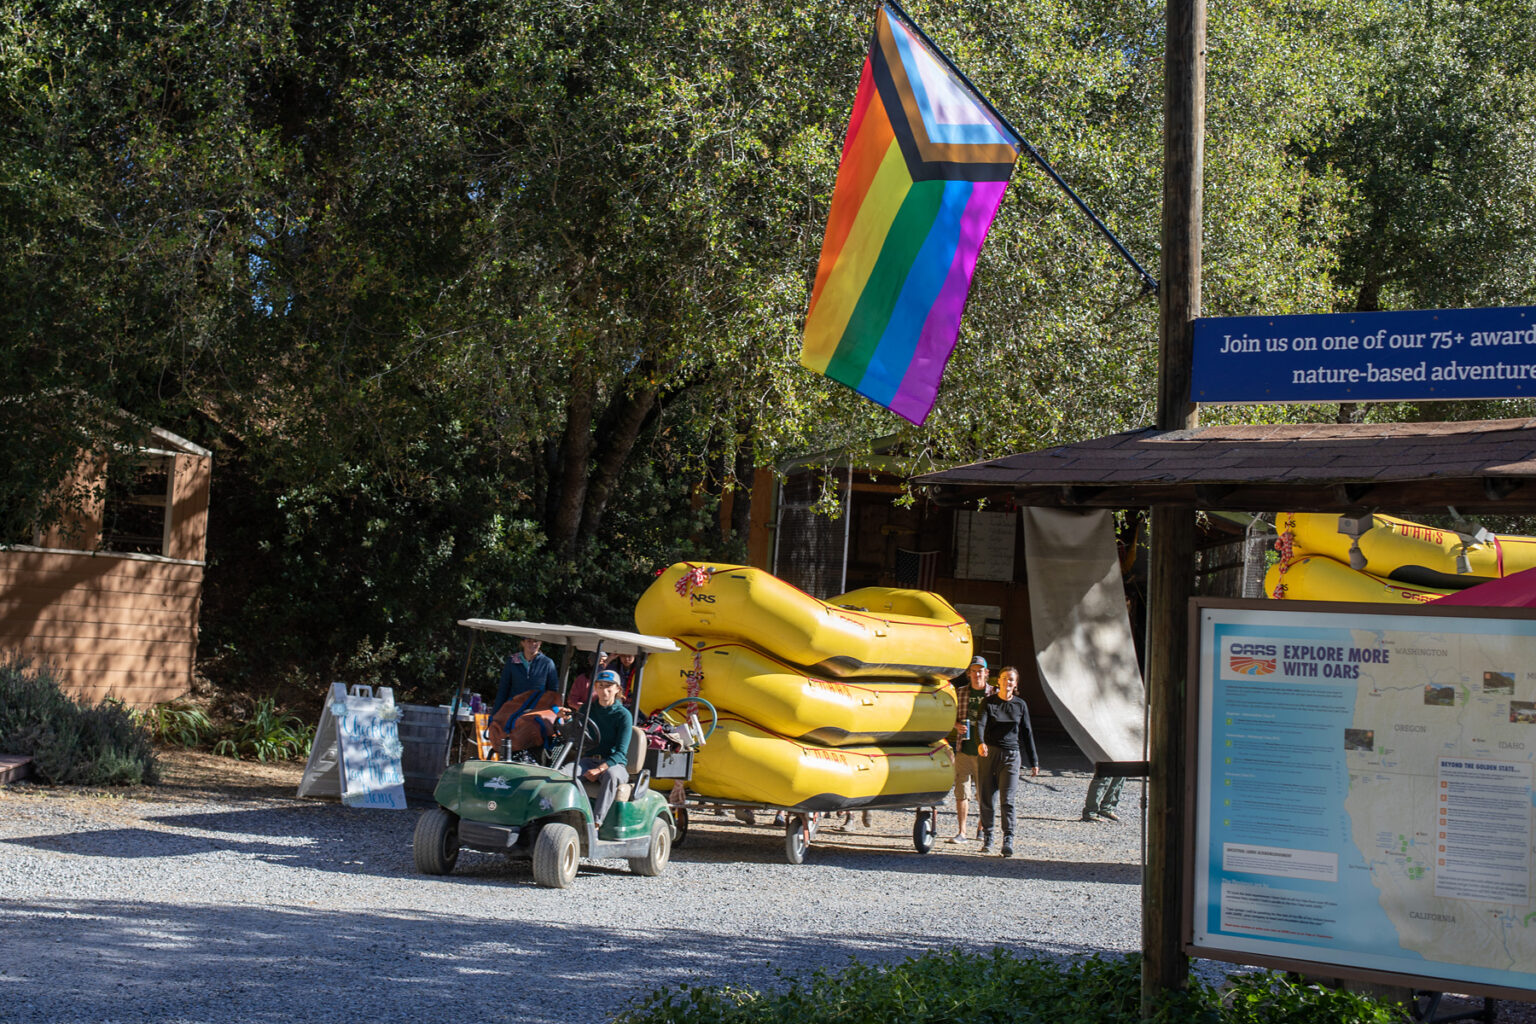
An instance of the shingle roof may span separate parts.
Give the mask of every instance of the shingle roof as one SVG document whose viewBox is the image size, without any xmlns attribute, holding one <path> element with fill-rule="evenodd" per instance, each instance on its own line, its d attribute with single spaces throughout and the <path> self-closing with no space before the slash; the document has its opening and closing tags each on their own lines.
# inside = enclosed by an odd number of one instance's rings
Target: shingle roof
<svg viewBox="0 0 1536 1024">
<path fill-rule="evenodd" d="M 1235 425 L 1168 431 L 1146 428 L 1034 452 L 1022 453 L 918 476 L 913 483 L 931 486 L 940 501 L 1009 496 L 1021 505 L 1132 508 L 1161 504 L 1268 511 L 1324 511 L 1383 508 L 1406 512 L 1455 506 L 1461 511 L 1518 513 L 1536 511 L 1536 487 L 1525 484 L 1536 477 L 1536 419 L 1419 423 Z"/>
</svg>

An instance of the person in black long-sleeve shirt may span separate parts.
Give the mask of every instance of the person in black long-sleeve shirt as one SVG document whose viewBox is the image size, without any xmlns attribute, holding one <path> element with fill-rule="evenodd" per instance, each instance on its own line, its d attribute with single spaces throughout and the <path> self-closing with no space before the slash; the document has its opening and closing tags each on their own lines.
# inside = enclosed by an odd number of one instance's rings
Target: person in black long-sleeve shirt
<svg viewBox="0 0 1536 1024">
<path fill-rule="evenodd" d="M 983 759 L 980 772 L 982 852 L 989 852 L 993 842 L 994 795 L 1000 798 L 1003 836 L 1001 856 L 1012 857 L 1015 819 L 1015 795 L 1017 790 L 1022 757 L 1026 752 L 1033 777 L 1039 775 L 1039 763 L 1026 703 L 1016 695 L 1018 679 L 1017 669 L 1010 666 L 1000 670 L 997 694 L 987 697 L 983 704 L 979 724 L 982 742 L 977 750 Z"/>
</svg>

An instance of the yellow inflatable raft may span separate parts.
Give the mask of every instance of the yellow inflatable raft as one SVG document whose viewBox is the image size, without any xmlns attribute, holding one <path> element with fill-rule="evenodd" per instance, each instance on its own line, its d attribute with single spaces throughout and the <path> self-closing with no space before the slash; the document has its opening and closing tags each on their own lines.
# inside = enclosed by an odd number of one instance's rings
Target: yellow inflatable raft
<svg viewBox="0 0 1536 1024">
<path fill-rule="evenodd" d="M 892 614 L 944 621 L 950 621 L 959 615 L 941 595 L 927 591 L 895 588 L 866 587 L 833 597 L 826 603 L 840 608 L 861 610 L 877 614 Z"/>
<path fill-rule="evenodd" d="M 1458 590 L 1536 566 L 1536 537 L 1490 535 L 1481 544 L 1457 532 L 1378 514 L 1373 516 L 1374 526 L 1359 537 L 1359 549 L 1366 561 L 1363 572 L 1415 588 Z M 1291 513 L 1277 516 L 1277 529 L 1284 531 L 1293 521 L 1294 554 L 1323 555 L 1349 566 L 1352 538 L 1338 532 L 1338 515 L 1314 513 Z M 1465 554 L 1471 572 L 1457 572 L 1458 556 Z"/>
<path fill-rule="evenodd" d="M 954 727 L 956 702 L 953 686 L 913 681 L 840 681 L 819 679 L 742 643 L 685 636 L 674 638 L 685 650 L 650 655 L 646 665 L 645 691 L 647 703 L 657 707 L 689 696 L 702 696 L 723 712 L 732 712 L 785 737 L 827 746 L 883 744 L 928 744 L 942 739 Z M 697 673 L 697 689 L 690 689 Z"/>
<path fill-rule="evenodd" d="M 1302 600 L 1423 604 L 1452 592 L 1448 589 L 1416 588 L 1395 584 L 1352 568 L 1331 558 L 1317 555 L 1306 555 L 1292 561 L 1282 576 L 1279 564 L 1270 567 L 1265 578 L 1265 595 L 1275 597 L 1277 585 L 1284 584 L 1283 599 Z"/>
<path fill-rule="evenodd" d="M 639 631 L 664 636 L 699 635 L 743 641 L 791 663 L 834 678 L 900 678 L 953 677 L 968 666 L 972 653 L 971 627 L 943 599 L 933 595 L 940 617 L 846 609 L 813 597 L 760 569 L 733 565 L 678 563 L 665 570 L 640 597 L 635 614 Z"/>
<path fill-rule="evenodd" d="M 733 800 L 812 812 L 941 802 L 954 783 L 952 754 L 948 745 L 879 747 L 869 746 L 835 748 L 802 743 L 779 736 L 739 717 L 722 713 L 719 727 L 696 755 L 689 791 L 705 799 Z"/>
</svg>

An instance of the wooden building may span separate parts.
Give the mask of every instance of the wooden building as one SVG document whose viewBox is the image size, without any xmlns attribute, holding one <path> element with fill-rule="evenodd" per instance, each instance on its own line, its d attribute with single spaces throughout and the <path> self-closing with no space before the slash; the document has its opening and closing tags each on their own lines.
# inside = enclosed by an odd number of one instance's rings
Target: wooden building
<svg viewBox="0 0 1536 1024">
<path fill-rule="evenodd" d="M 826 453 L 759 472 L 754 482 L 749 561 L 821 599 L 866 586 L 916 587 L 945 597 L 972 624 L 976 652 L 986 657 L 994 673 L 1005 664 L 1018 668 L 1021 693 L 1030 704 L 1037 728 L 1060 728 L 1042 687 L 1036 662 L 1021 506 L 1050 503 L 1002 486 L 975 493 L 930 486 L 911 487 L 912 482 L 945 478 L 932 466 L 878 452 L 851 462 L 839 453 Z M 1247 514 L 1216 512 L 1203 519 L 1196 545 L 1198 592 L 1224 596 L 1257 596 L 1272 529 Z M 1133 631 L 1140 656 L 1145 624 L 1146 522 L 1133 511 L 1123 521 L 1121 558 Z M 836 506 L 838 518 L 825 514 Z"/>
<path fill-rule="evenodd" d="M 946 598 L 972 624 L 976 652 L 986 657 L 994 673 L 1005 664 L 1019 669 L 1020 691 L 1037 711 L 1036 725 L 1051 730 L 1055 725 L 1039 682 L 1034 652 L 1020 515 L 1012 502 L 995 503 L 983 509 L 942 507 L 923 497 L 905 503 L 907 478 L 933 466 L 878 452 L 852 462 L 833 453 L 779 466 L 777 478 L 762 471 L 753 487 L 754 505 L 749 542 L 752 563 L 822 599 L 865 586 L 909 587 L 933 591 Z M 834 506 L 839 512 L 835 519 L 825 513 Z"/>
<path fill-rule="evenodd" d="M 111 696 L 138 707 L 181 697 L 191 689 L 205 559 L 211 452 L 164 430 L 150 428 L 142 445 L 133 451 L 83 458 L 70 489 L 88 497 L 57 526 L 35 533 L 30 543 L 0 547 L 0 651 L 22 654 L 53 666 L 68 693 L 92 702 Z"/>
</svg>

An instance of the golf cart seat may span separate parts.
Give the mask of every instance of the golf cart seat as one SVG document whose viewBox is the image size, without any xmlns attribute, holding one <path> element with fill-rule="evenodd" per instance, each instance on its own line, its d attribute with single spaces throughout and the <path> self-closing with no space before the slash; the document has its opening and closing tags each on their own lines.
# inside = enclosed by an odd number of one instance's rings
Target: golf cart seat
<svg viewBox="0 0 1536 1024">
<path fill-rule="evenodd" d="M 635 783 L 645 762 L 648 740 L 643 730 L 638 727 L 632 727 L 627 755 L 626 767 L 629 771 L 631 782 L 623 784 L 617 788 L 615 802 L 629 802 L 635 794 L 637 788 Z M 583 779 L 582 786 L 589 796 L 595 796 L 599 790 L 597 784 Z"/>
</svg>

